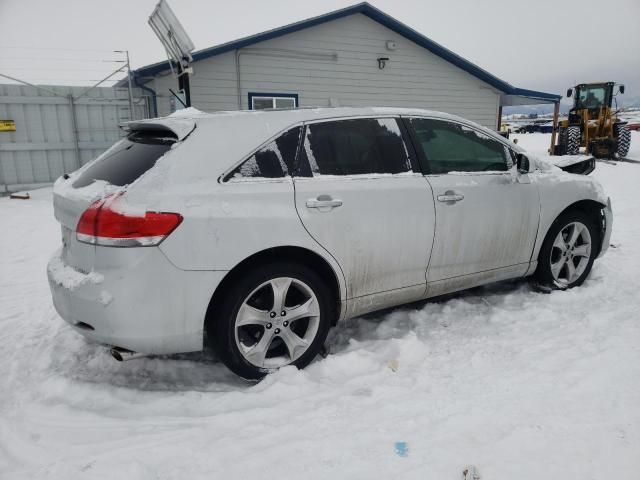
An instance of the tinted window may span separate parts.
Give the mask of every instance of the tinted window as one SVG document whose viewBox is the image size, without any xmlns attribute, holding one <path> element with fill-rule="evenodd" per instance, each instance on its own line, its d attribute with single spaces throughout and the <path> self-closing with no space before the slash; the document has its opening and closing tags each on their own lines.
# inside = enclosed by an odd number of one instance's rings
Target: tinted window
<svg viewBox="0 0 640 480">
<path fill-rule="evenodd" d="M 377 173 L 389 173 L 393 174 L 410 171 L 411 167 L 407 151 L 404 145 L 398 124 L 395 119 L 356 119 L 313 124 L 308 126 L 304 147 L 305 153 L 313 174 L 336 175 L 351 175 Z"/>
<path fill-rule="evenodd" d="M 606 95 L 606 90 L 604 86 L 586 86 L 578 89 L 578 94 L 576 98 L 576 108 L 597 108 L 601 106 L 605 103 Z"/>
<path fill-rule="evenodd" d="M 279 178 L 289 175 L 293 172 L 298 144 L 300 135 L 301 127 L 296 127 L 286 132 L 277 139 L 259 150 L 253 155 L 230 173 L 227 178 L 231 181 L 235 179 L 250 178 Z"/>
<path fill-rule="evenodd" d="M 477 131 L 462 125 L 445 121 L 425 119 L 412 119 L 411 122 L 416 133 L 417 140 L 425 155 L 432 173 L 441 174 L 453 171 L 473 172 L 484 171 L 506 171 L 508 167 L 507 154 L 503 144 Z"/>
<path fill-rule="evenodd" d="M 177 140 L 176 136 L 171 132 L 160 130 L 155 131 L 140 131 L 132 133 L 109 149 L 84 171 L 73 184 L 74 189 L 87 186 L 97 180 L 102 180 L 117 186 L 122 186 L 130 184 L 151 168 L 161 156 L 168 151 Z"/>
</svg>

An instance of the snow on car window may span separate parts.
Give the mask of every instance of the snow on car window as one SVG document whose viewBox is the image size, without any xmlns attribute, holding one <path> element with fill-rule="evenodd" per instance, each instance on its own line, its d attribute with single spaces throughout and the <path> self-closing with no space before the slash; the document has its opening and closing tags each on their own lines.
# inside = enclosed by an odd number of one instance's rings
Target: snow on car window
<svg viewBox="0 0 640 480">
<path fill-rule="evenodd" d="M 304 151 L 310 168 L 314 175 L 353 175 L 376 174 L 396 174 L 411 171 L 411 163 L 396 120 L 392 118 L 382 119 L 354 119 L 317 123 L 308 126 L 304 146 Z"/>
<path fill-rule="evenodd" d="M 281 178 L 290 175 L 293 171 L 298 144 L 300 135 L 301 127 L 297 127 L 288 131 L 275 140 L 259 150 L 230 173 L 228 181 L 240 180 L 248 178 Z"/>
<path fill-rule="evenodd" d="M 73 183 L 73 188 L 83 188 L 97 181 L 103 181 L 116 186 L 124 186 L 132 183 L 155 165 L 158 160 L 177 143 L 177 136 L 170 131 L 160 130 L 148 130 L 134 131 L 118 142 L 106 152 L 88 165 Z"/>
</svg>

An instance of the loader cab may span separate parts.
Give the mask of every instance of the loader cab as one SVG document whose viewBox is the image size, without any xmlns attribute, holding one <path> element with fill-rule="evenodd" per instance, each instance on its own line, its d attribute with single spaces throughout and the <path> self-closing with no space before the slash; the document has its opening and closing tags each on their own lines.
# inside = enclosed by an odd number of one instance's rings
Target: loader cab
<svg viewBox="0 0 640 480">
<path fill-rule="evenodd" d="M 602 107 L 611 108 L 613 97 L 614 82 L 605 82 L 603 83 L 580 84 L 567 91 L 567 97 L 574 96 L 574 104 L 569 113 L 570 119 L 572 116 L 581 117 L 581 111 L 588 109 L 589 119 L 597 119 Z M 580 122 L 577 117 L 575 122 Z"/>
</svg>

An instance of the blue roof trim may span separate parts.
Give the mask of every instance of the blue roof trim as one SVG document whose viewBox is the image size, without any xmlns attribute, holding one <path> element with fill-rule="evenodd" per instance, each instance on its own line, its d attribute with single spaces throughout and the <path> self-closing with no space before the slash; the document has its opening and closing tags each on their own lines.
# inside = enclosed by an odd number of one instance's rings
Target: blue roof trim
<svg viewBox="0 0 640 480">
<path fill-rule="evenodd" d="M 298 31 L 351 15 L 359 13 L 366 16 L 419 45 L 506 94 L 529 97 L 549 101 L 560 101 L 560 95 L 517 88 L 493 75 L 488 72 L 421 34 L 368 3 L 364 2 L 352 6 L 251 36 L 195 52 L 192 56 L 194 61 L 198 61 Z M 142 81 L 159 73 L 170 69 L 169 61 L 163 61 L 136 70 L 133 74 Z"/>
<path fill-rule="evenodd" d="M 554 101 L 558 101 L 563 97 L 560 95 L 554 94 L 525 89 L 513 87 L 513 92 L 508 92 L 513 95 L 520 96 L 537 99 Z"/>
</svg>

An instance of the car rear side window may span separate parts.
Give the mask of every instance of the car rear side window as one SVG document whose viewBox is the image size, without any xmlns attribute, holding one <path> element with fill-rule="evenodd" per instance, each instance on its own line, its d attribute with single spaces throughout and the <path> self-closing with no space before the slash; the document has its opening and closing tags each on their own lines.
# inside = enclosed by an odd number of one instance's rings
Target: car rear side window
<svg viewBox="0 0 640 480">
<path fill-rule="evenodd" d="M 158 159 L 164 155 L 177 140 L 176 135 L 167 130 L 146 130 L 133 132 L 110 148 L 93 163 L 85 169 L 73 184 L 73 188 L 82 188 L 97 180 L 101 180 L 117 186 L 122 186 L 130 184 L 155 165 Z"/>
<path fill-rule="evenodd" d="M 440 120 L 415 118 L 410 120 L 415 132 L 417 140 L 427 160 L 432 174 L 443 174 L 454 171 L 468 172 L 491 171 L 507 171 L 509 162 L 504 144 L 480 132 L 461 124 Z"/>
<path fill-rule="evenodd" d="M 396 174 L 411 171 L 411 163 L 397 121 L 391 117 L 381 119 L 357 119 L 325 122 L 308 125 L 303 151 L 310 168 L 314 175 Z"/>
<path fill-rule="evenodd" d="M 300 138 L 301 127 L 296 127 L 289 130 L 267 145 L 259 150 L 231 172 L 227 177 L 227 181 L 237 181 L 248 178 L 281 178 L 292 174 L 294 167 L 297 150 Z"/>
</svg>

